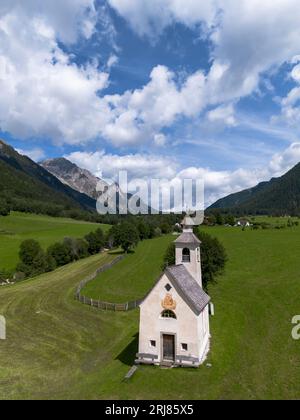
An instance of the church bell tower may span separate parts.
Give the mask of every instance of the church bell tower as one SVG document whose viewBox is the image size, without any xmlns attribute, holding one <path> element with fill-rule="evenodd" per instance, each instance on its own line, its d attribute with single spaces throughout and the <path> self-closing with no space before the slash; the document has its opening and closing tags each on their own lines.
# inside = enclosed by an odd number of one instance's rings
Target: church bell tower
<svg viewBox="0 0 300 420">
<path fill-rule="evenodd" d="M 200 247 L 201 243 L 199 239 L 198 239 L 193 232 L 194 223 L 192 218 L 190 216 L 186 216 L 182 222 L 183 230 L 182 234 L 178 238 L 175 242 L 176 252 L 176 265 L 184 265 L 189 272 L 195 279 L 202 288 L 201 256 Z"/>
</svg>

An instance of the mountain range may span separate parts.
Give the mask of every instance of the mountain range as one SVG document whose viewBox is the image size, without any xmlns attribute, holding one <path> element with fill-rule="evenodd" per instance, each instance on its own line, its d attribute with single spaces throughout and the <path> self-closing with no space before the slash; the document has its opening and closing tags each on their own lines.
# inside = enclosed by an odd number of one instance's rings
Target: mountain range
<svg viewBox="0 0 300 420">
<path fill-rule="evenodd" d="M 13 210 L 35 212 L 49 214 L 58 214 L 65 211 L 77 210 L 78 211 L 95 211 L 95 200 L 87 195 L 80 192 L 61 182 L 58 178 L 27 157 L 20 154 L 14 149 L 0 139 L 0 175 L 1 179 L 0 188 L 0 194 L 1 198 L 7 201 Z"/>
<path fill-rule="evenodd" d="M 20 154 L 5 142 L 0 139 L 0 198 L 5 200 L 13 210 L 34 212 L 55 215 L 64 215 L 71 212 L 96 212 L 96 200 L 104 191 L 108 190 L 110 195 L 110 187 L 107 183 L 86 170 L 81 168 L 64 158 L 51 159 L 37 164 L 27 157 Z M 267 182 L 263 182 L 252 188 L 235 193 L 221 199 L 209 207 L 207 211 L 215 211 L 230 212 L 236 215 L 255 214 L 286 215 L 300 215 L 300 163 L 279 178 L 273 178 Z M 115 183 L 115 189 L 118 195 L 118 204 L 121 198 L 126 198 Z"/>
<path fill-rule="evenodd" d="M 243 214 L 282 215 L 300 215 L 300 163 L 279 178 L 273 178 L 268 182 L 263 182 L 254 187 L 228 196 L 219 200 L 207 209 L 208 211 L 218 209 L 224 211 L 231 212 L 238 215 Z"/>
</svg>

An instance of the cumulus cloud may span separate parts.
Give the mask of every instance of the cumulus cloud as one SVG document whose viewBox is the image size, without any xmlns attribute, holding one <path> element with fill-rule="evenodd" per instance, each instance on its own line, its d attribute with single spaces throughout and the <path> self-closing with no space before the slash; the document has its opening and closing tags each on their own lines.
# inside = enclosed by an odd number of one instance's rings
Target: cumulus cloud
<svg viewBox="0 0 300 420">
<path fill-rule="evenodd" d="M 164 178 L 171 179 L 176 175 L 177 163 L 171 159 L 155 155 L 143 154 L 137 154 L 119 155 L 107 153 L 103 151 L 91 153 L 85 152 L 75 152 L 65 157 L 80 167 L 86 169 L 100 177 L 114 179 L 117 175 L 119 171 L 128 171 L 128 178 Z"/>
<path fill-rule="evenodd" d="M 263 73 L 288 61 L 299 54 L 300 30 L 299 24 L 300 14 L 300 3 L 296 0 L 238 0 L 208 0 L 204 2 L 191 0 L 183 2 L 179 0 L 154 1 L 150 0 L 109 0 L 110 5 L 116 9 L 120 15 L 124 17 L 138 34 L 151 37 L 155 34 L 159 34 L 169 25 L 178 22 L 196 30 L 208 37 L 212 44 L 211 56 L 212 60 L 212 66 L 207 78 L 209 102 L 218 104 L 240 98 L 251 94 L 259 88 L 260 77 Z"/>
<path fill-rule="evenodd" d="M 137 33 L 142 36 L 146 35 L 154 39 L 156 37 L 161 34 L 164 28 L 177 21 L 179 21 L 189 26 L 197 25 L 202 22 L 207 24 L 208 28 L 212 25 L 215 15 L 215 8 L 214 1 L 208 0 L 204 2 L 200 2 L 193 0 L 185 0 L 184 3 L 180 0 L 146 0 L 142 1 L 138 0 L 108 0 L 109 4 L 117 10 L 130 24 Z"/>
<path fill-rule="evenodd" d="M 101 95 L 101 91 L 109 85 L 109 73 L 98 70 L 98 63 L 94 62 L 79 66 L 72 61 L 72 56 L 63 51 L 58 41 L 71 42 L 82 36 L 90 37 L 96 14 L 92 1 L 84 0 L 77 0 L 74 4 L 68 1 L 62 6 L 62 16 L 59 12 L 61 6 L 53 7 L 53 2 L 45 1 L 42 8 L 38 8 L 38 2 L 32 0 L 28 3 L 15 1 L 1 3 L 0 14 L 0 88 L 2 94 L 0 98 L 0 128 L 20 138 L 45 137 L 53 140 L 58 143 L 84 143 L 101 137 L 117 146 L 134 145 L 151 141 L 158 145 L 164 143 L 160 133 L 162 128 L 172 125 L 178 116 L 195 117 L 205 105 L 205 76 L 201 71 L 189 76 L 181 83 L 177 82 L 176 75 L 164 66 L 155 66 L 150 75 L 150 81 L 144 87 L 118 95 Z M 68 8 L 72 8 L 70 20 L 62 35 L 60 31 Z M 117 63 L 118 57 L 113 53 L 107 63 L 107 72 Z M 79 20 L 82 24 L 88 20 L 91 30 L 82 32 L 82 25 L 78 25 Z"/>
<path fill-rule="evenodd" d="M 108 74 L 98 71 L 96 63 L 84 65 L 80 67 L 71 62 L 71 58 L 59 47 L 58 38 L 71 41 L 78 35 L 77 18 L 85 21 L 90 12 L 93 2 L 84 0 L 57 2 L 55 9 L 53 2 L 47 1 L 39 8 L 40 2 L 34 1 L 28 2 L 24 8 L 24 2 L 1 2 L 0 14 L 0 126 L 3 131 L 7 131 L 20 138 L 26 138 L 36 136 L 42 136 L 61 142 L 75 143 L 88 140 L 97 136 L 101 126 L 106 123 L 107 107 L 104 102 L 100 102 L 97 93 L 108 85 Z M 57 27 L 63 24 L 62 19 L 67 19 L 67 10 L 70 10 L 70 20 L 62 37 Z M 88 6 L 89 12 L 84 13 Z M 48 12 L 43 14 L 44 8 Z M 62 9 L 62 15 L 58 12 Z"/>
<path fill-rule="evenodd" d="M 190 117 L 197 116 L 203 108 L 206 102 L 204 89 L 205 83 L 205 75 L 200 71 L 186 78 L 182 84 L 176 83 L 176 78 L 174 73 L 170 71 L 167 67 L 159 65 L 152 70 L 149 83 L 142 88 L 127 92 L 122 95 L 104 96 L 103 101 L 110 106 L 110 112 L 111 122 L 103 128 L 103 135 L 117 145 L 141 143 L 150 140 L 157 141 L 159 133 L 162 128 L 170 126 L 174 122 L 178 116 L 183 116 Z"/>
<path fill-rule="evenodd" d="M 65 43 L 74 43 L 80 34 L 89 39 L 94 32 L 97 21 L 97 13 L 94 0 L 66 0 L 62 1 L 58 0 L 25 0 L 1 0 L 0 7 L 0 16 L 11 15 L 13 10 L 13 13 L 23 17 L 22 25 L 17 29 L 27 28 L 33 16 L 40 18 L 44 22 L 46 26 L 52 29 L 60 40 Z"/>
<path fill-rule="evenodd" d="M 96 7 L 94 0 L 37 1 L 2 0 L 0 6 L 0 128 L 20 138 L 45 137 L 60 143 L 79 144 L 101 138 L 117 146 L 135 146 L 146 142 L 161 146 L 166 142 L 161 133 L 180 118 L 197 119 L 206 114 L 206 122 L 233 127 L 237 124 L 233 103 L 259 89 L 261 77 L 266 71 L 277 68 L 286 61 L 295 63 L 291 76 L 297 85 L 282 102 L 283 118 L 297 125 L 300 119 L 300 114 L 297 104 L 300 97 L 300 70 L 298 62 L 300 39 L 300 4 L 298 0 L 209 0 L 205 1 L 185 0 L 106 0 L 127 21 L 140 36 L 158 37 L 167 26 L 178 22 L 196 31 L 195 37 L 204 36 L 210 41 L 211 66 L 207 73 L 200 69 L 193 74 L 187 75 L 183 81 L 167 67 L 158 65 L 151 72 L 149 82 L 142 87 L 116 95 L 106 95 L 102 93 L 109 83 L 109 70 L 117 63 L 118 57 L 113 53 L 106 64 L 106 71 L 100 71 L 97 62 L 80 66 L 75 64 L 73 58 L 61 48 L 61 43 L 70 44 L 75 42 L 81 37 L 88 39 L 94 34 L 98 22 L 103 22 L 107 33 L 111 32 L 111 23 L 105 18 L 106 6 Z"/>
</svg>

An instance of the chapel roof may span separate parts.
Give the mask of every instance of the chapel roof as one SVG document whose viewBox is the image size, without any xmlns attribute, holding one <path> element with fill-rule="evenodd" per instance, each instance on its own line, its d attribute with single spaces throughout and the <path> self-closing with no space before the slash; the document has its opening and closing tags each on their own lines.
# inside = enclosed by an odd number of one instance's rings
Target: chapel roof
<svg viewBox="0 0 300 420">
<path fill-rule="evenodd" d="M 174 265 L 176 266 L 171 266 L 166 269 L 165 273 L 170 279 L 179 293 L 194 312 L 198 315 L 203 311 L 210 301 L 210 297 L 206 294 L 199 284 L 189 272 L 184 265 Z"/>
<path fill-rule="evenodd" d="M 194 233 L 190 232 L 183 232 L 175 241 L 175 243 L 180 244 L 191 244 L 200 245 L 201 243 L 201 242 Z"/>
<path fill-rule="evenodd" d="M 175 288 L 178 293 L 197 316 L 203 311 L 210 301 L 210 297 L 207 295 L 194 278 L 189 272 L 184 265 L 177 265 L 175 266 L 171 266 L 166 269 L 164 273 L 169 279 L 172 284 Z M 161 275 L 159 279 L 153 288 L 149 292 L 142 302 L 143 303 L 151 293 L 154 288 L 162 278 Z"/>
</svg>

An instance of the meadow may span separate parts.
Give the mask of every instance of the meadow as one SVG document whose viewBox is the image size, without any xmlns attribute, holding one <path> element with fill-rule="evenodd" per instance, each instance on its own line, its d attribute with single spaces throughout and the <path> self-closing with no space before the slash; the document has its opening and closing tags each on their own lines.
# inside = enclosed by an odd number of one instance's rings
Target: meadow
<svg viewBox="0 0 300 420">
<path fill-rule="evenodd" d="M 0 398 L 21 399 L 258 399 L 300 399 L 300 341 L 294 341 L 291 336 L 293 315 L 300 314 L 300 282 L 299 278 L 300 258 L 300 227 L 281 230 L 274 229 L 254 231 L 235 228 L 203 228 L 220 239 L 226 248 L 229 258 L 226 270 L 217 283 L 210 286 L 209 292 L 215 307 L 215 316 L 211 318 L 212 345 L 208 360 L 210 367 L 205 364 L 198 369 L 162 369 L 148 366 L 140 367 L 130 381 L 124 383 L 124 377 L 133 363 L 137 347 L 139 316 L 138 310 L 125 313 L 105 312 L 81 304 L 74 300 L 74 293 L 79 280 L 116 256 L 106 254 L 98 255 L 62 268 L 52 273 L 12 286 L 0 288 L 0 314 L 5 315 L 7 320 L 7 340 L 0 342 Z M 107 285 L 97 286 L 99 294 L 112 293 L 112 297 L 140 295 L 150 284 L 155 282 L 161 263 L 160 254 L 172 238 L 163 238 L 138 245 L 143 248 L 143 259 L 152 266 L 153 279 L 143 277 L 142 269 L 131 254 L 115 269 L 115 276 L 102 278 Z"/>
<path fill-rule="evenodd" d="M 0 217 L 0 269 L 14 270 L 18 262 L 18 256 L 20 244 L 27 239 L 37 239 L 45 250 L 50 245 L 67 237 L 82 237 L 101 226 L 106 231 L 110 226 L 94 224 L 82 221 L 77 221 L 72 219 L 56 218 L 45 216 L 31 214 L 27 214 L 14 212 L 10 216 L 4 217 Z"/>
<path fill-rule="evenodd" d="M 164 256 L 167 246 L 176 238 L 172 235 L 168 235 L 162 237 L 144 241 L 139 244 L 135 251 L 126 256 L 124 260 L 120 262 L 110 270 L 103 273 L 85 287 L 82 291 L 82 295 L 98 300 L 115 303 L 123 303 L 143 298 L 147 293 L 161 273 L 164 260 Z"/>
</svg>

